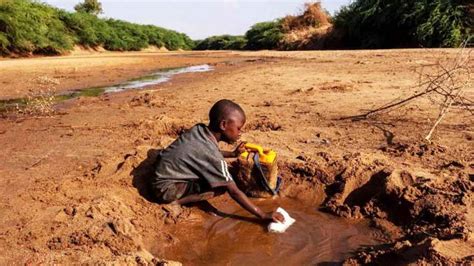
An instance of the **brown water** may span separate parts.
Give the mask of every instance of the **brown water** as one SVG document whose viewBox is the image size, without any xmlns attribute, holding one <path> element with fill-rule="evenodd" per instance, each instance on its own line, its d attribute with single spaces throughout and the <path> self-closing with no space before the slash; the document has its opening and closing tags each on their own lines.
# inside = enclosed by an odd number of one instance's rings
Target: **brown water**
<svg viewBox="0 0 474 266">
<path fill-rule="evenodd" d="M 351 222 L 341 218 L 317 211 L 315 208 L 304 206 L 300 203 L 288 200 L 266 201 L 256 203 L 267 211 L 279 206 L 284 207 L 296 221 L 284 234 L 271 234 L 266 231 L 266 227 L 259 224 L 232 218 L 211 217 L 205 222 L 191 228 L 185 228 L 186 224 L 176 235 L 181 241 L 161 254 L 164 258 L 180 261 L 185 265 L 303 265 L 322 263 L 333 263 L 340 262 L 351 255 L 356 249 L 365 245 L 373 245 L 379 243 L 377 239 L 377 231 L 369 228 L 367 221 Z M 217 207 L 222 211 L 236 215 L 250 217 L 247 213 L 233 203 Z"/>
</svg>

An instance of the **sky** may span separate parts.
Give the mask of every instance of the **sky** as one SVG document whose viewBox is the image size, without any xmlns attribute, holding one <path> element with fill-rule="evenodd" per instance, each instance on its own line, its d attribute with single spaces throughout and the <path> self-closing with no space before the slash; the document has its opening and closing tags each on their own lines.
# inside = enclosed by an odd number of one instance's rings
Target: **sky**
<svg viewBox="0 0 474 266">
<path fill-rule="evenodd" d="M 118 0 L 100 0 L 104 12 L 99 16 L 118 19 L 141 24 L 151 24 L 185 33 L 194 40 L 203 39 L 210 36 L 223 34 L 242 35 L 253 25 L 258 22 L 268 21 L 288 15 L 294 15 L 300 13 L 303 9 L 306 0 L 210 0 L 205 1 L 197 0 L 138 0 L 134 1 Z M 74 11 L 73 7 L 83 0 L 41 0 L 51 5 L 70 11 Z M 350 0 L 322 0 L 322 6 L 332 14 L 342 6 L 349 4 Z"/>
</svg>

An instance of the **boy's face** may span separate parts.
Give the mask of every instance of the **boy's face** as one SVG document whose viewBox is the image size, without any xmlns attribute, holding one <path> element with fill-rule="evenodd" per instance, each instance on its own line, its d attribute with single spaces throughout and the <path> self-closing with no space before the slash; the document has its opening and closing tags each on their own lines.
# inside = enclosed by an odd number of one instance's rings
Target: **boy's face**
<svg viewBox="0 0 474 266">
<path fill-rule="evenodd" d="M 222 133 L 222 140 L 230 144 L 235 143 L 240 137 L 242 133 L 241 129 L 244 125 L 246 121 L 245 117 L 242 113 L 238 111 L 235 111 L 230 114 L 228 118 L 222 121 L 220 126 Z"/>
</svg>

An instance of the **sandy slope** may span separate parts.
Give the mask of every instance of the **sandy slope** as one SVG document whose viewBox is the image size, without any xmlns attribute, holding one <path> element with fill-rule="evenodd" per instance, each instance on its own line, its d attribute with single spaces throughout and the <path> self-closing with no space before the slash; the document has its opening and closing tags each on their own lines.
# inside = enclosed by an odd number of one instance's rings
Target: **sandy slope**
<svg viewBox="0 0 474 266">
<path fill-rule="evenodd" d="M 402 262 L 467 261 L 472 254 L 473 228 L 472 207 L 474 163 L 473 117 L 456 109 L 449 114 L 436 132 L 433 145 L 421 142 L 437 115 L 437 109 L 429 100 L 420 101 L 374 119 L 357 122 L 338 119 L 410 94 L 419 80 L 415 70 L 423 66 L 427 69 L 438 61 L 455 57 L 457 50 L 389 50 L 381 51 L 271 52 L 241 52 L 154 54 L 135 53 L 10 60 L 1 60 L 0 98 L 20 97 L 27 94 L 28 87 L 25 82 L 41 74 L 60 79 L 59 91 L 115 83 L 159 68 L 210 63 L 217 68 L 212 72 L 180 75 L 168 83 L 144 90 L 70 101 L 58 107 L 58 114 L 50 117 L 25 117 L 9 115 L 0 120 L 0 141 L 3 151 L 0 155 L 0 235 L 0 262 L 122 262 L 153 261 L 153 256 L 147 250 L 167 247 L 179 243 L 169 225 L 192 219 L 197 223 L 208 215 L 194 208 L 187 208 L 176 215 L 149 200 L 145 184 L 148 171 L 157 149 L 166 147 L 182 129 L 207 120 L 208 109 L 217 99 L 230 98 L 241 104 L 247 113 L 248 121 L 244 139 L 272 147 L 279 153 L 282 171 L 287 184 L 283 194 L 316 205 L 321 204 L 327 211 L 352 219 L 368 217 L 392 239 L 393 246 L 376 248 L 362 252 L 350 262 L 370 262 L 395 253 Z M 394 202 L 403 202 L 403 207 L 393 208 Z M 214 202 L 218 206 L 229 199 L 224 198 Z M 473 98 L 474 92 L 471 87 L 466 95 Z"/>
</svg>

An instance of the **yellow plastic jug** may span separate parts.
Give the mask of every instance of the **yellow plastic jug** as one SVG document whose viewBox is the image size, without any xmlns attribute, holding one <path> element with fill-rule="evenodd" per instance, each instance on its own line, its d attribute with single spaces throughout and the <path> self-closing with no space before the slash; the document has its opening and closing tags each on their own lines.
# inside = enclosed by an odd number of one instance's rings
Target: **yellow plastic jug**
<svg viewBox="0 0 474 266">
<path fill-rule="evenodd" d="M 245 148 L 250 151 L 258 152 L 259 153 L 260 163 L 264 165 L 270 166 L 274 164 L 275 160 L 276 160 L 277 154 L 276 152 L 270 149 L 265 149 L 261 146 L 256 144 L 250 143 L 245 143 Z M 246 151 L 241 154 L 242 159 L 246 159 L 248 157 L 249 153 L 250 152 Z"/>
<path fill-rule="evenodd" d="M 277 153 L 270 149 L 265 149 L 261 146 L 256 144 L 250 143 L 246 143 L 245 147 L 247 151 L 243 152 L 240 156 L 244 161 L 249 159 L 249 156 L 252 152 L 253 154 L 258 153 L 258 166 L 256 160 L 255 162 L 256 157 L 253 157 L 252 160 L 257 168 L 257 173 L 258 179 L 264 188 L 268 191 L 275 195 L 278 193 L 281 182 L 281 179 L 278 175 L 277 157 Z"/>
</svg>

